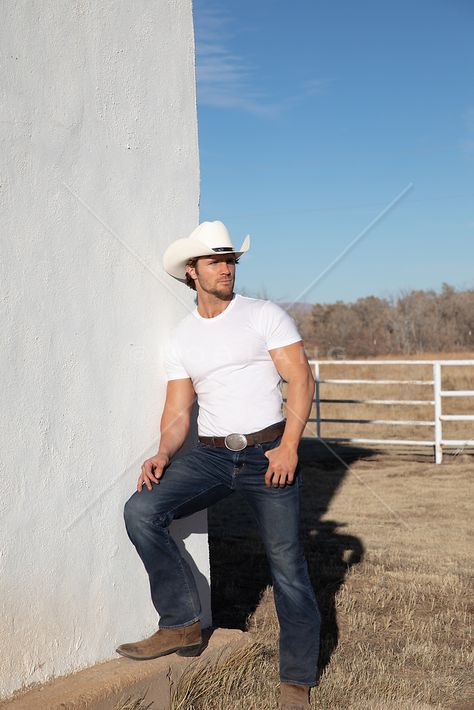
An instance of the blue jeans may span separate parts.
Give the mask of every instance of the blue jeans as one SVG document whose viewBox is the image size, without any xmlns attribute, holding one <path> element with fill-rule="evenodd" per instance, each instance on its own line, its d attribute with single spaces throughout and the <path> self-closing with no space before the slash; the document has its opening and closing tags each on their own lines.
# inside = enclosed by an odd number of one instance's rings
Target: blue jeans
<svg viewBox="0 0 474 710">
<path fill-rule="evenodd" d="M 219 500 L 237 491 L 244 497 L 253 510 L 264 545 L 271 572 L 276 610 L 280 626 L 280 681 L 315 686 L 320 642 L 320 614 L 299 535 L 299 526 L 301 473 L 299 463 L 296 470 L 294 482 L 281 487 L 265 486 L 264 477 L 269 462 L 263 453 L 280 445 L 282 434 L 275 439 L 237 452 L 200 443 L 187 453 L 174 460 L 165 470 L 159 484 L 152 483 L 151 492 L 144 486 L 141 492 L 135 491 L 125 504 L 124 516 L 127 533 L 143 562 L 149 577 L 152 601 L 160 617 L 159 628 L 175 628 L 189 625 L 199 620 L 201 608 L 198 592 L 191 569 L 181 555 L 168 529 L 172 520 L 184 517 L 208 507 Z"/>
</svg>

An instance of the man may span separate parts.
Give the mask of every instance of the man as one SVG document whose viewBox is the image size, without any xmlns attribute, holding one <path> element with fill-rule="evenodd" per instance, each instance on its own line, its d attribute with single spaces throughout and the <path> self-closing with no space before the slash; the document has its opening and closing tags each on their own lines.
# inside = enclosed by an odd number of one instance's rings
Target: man
<svg viewBox="0 0 474 710">
<path fill-rule="evenodd" d="M 179 239 L 168 247 L 163 258 L 165 271 L 197 291 L 197 307 L 176 326 L 167 344 L 165 363 L 168 376 L 166 399 L 162 416 L 159 452 L 143 463 L 135 492 L 125 504 L 124 515 L 127 532 L 148 572 L 153 603 L 159 614 L 159 629 L 149 638 L 117 647 L 118 653 L 141 661 L 175 652 L 187 656 L 199 655 L 202 648 L 200 602 L 193 574 L 168 532 L 171 521 L 203 509 L 237 490 L 244 496 L 254 512 L 264 544 L 272 576 L 276 609 L 280 625 L 280 707 L 295 710 L 309 707 L 309 688 L 315 685 L 319 649 L 320 615 L 299 536 L 300 471 L 297 449 L 314 397 L 314 381 L 296 324 L 284 310 L 270 301 L 245 297 L 234 292 L 236 260 L 249 248 L 249 234 L 238 252 L 233 248 L 228 230 L 221 221 L 202 222 L 187 239 Z M 197 445 L 187 453 L 172 461 L 188 435 L 192 407 L 196 397 L 199 405 Z M 286 420 L 282 418 L 282 379 L 288 383 Z"/>
</svg>

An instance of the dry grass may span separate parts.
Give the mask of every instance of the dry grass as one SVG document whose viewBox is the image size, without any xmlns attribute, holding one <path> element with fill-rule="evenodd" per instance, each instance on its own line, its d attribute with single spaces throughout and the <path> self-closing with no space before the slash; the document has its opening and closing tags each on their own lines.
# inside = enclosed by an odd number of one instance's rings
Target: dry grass
<svg viewBox="0 0 474 710">
<path fill-rule="evenodd" d="M 255 678 L 259 673 L 267 652 L 261 641 L 254 641 L 250 644 L 234 650 L 228 649 L 220 654 L 219 658 L 212 662 L 200 659 L 194 664 L 188 667 L 181 677 L 171 703 L 171 710 L 196 710 L 221 707 L 223 702 L 239 703 L 245 702 L 238 707 L 248 707 L 244 700 L 252 695 Z"/>
</svg>

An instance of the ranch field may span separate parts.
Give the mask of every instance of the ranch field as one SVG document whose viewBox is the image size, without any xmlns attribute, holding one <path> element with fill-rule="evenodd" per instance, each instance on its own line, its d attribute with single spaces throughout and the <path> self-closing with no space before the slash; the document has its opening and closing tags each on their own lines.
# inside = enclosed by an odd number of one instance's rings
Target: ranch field
<svg viewBox="0 0 474 710">
<path fill-rule="evenodd" d="M 333 710 L 405 710 L 431 708 L 462 710 L 474 709 L 472 633 L 472 480 L 474 473 L 474 450 L 448 449 L 441 465 L 434 464 L 432 447 L 415 448 L 327 444 L 304 437 L 299 448 L 303 484 L 301 534 L 323 621 L 318 685 L 311 692 L 312 707 Z M 236 495 L 209 508 L 209 529 L 214 625 L 247 629 L 255 643 L 229 663 L 203 668 L 198 658 L 190 675 L 185 676 L 174 699 L 173 708 L 239 710 L 269 710 L 277 707 L 278 675 L 278 629 L 268 565 L 251 513 Z M 418 386 L 326 385 L 321 397 L 431 399 L 431 388 Z M 338 405 L 322 405 L 321 417 L 430 419 L 432 411 L 426 404 L 415 408 L 372 405 L 368 417 L 367 405 Z M 345 436 L 422 439 L 431 438 L 432 429 L 418 427 L 390 428 L 378 424 L 364 429 L 356 425 L 331 425 L 327 424 L 321 435 Z M 337 365 L 323 371 L 321 377 L 413 379 L 429 377 L 429 367 L 415 375 L 407 368 L 368 366 L 358 369 Z M 443 389 L 474 389 L 473 369 L 448 367 L 444 370 Z M 474 413 L 474 401 L 466 398 L 450 398 L 444 413 Z M 450 423 L 449 438 L 474 437 L 474 422 Z M 473 354 L 424 356 L 429 357 L 467 359 Z"/>
<path fill-rule="evenodd" d="M 433 384 L 334 384 L 321 382 L 320 389 L 320 399 L 409 400 L 422 402 L 433 400 Z M 342 404 L 323 402 L 321 406 L 321 418 L 336 419 L 360 419 L 433 421 L 434 407 L 430 403 L 413 405 L 397 404 L 384 405 L 378 404 Z M 431 364 L 348 365 L 328 363 L 320 366 L 320 379 L 347 379 L 412 380 L 433 380 L 433 368 Z M 434 426 L 407 424 L 401 425 L 365 424 L 322 422 L 321 427 L 321 436 L 369 438 L 385 439 L 434 440 Z M 442 390 L 474 390 L 474 366 L 458 366 L 450 365 L 441 367 Z M 442 397 L 442 414 L 474 414 L 474 397 Z M 456 422 L 447 420 L 443 425 L 443 438 L 448 439 L 474 438 L 474 421 Z M 474 353 L 447 353 L 431 354 L 420 356 L 375 358 L 380 362 L 387 360 L 421 360 L 425 359 L 452 360 L 474 360 Z M 307 425 L 303 436 L 315 435 L 316 426 L 314 422 Z M 313 406 L 310 418 L 315 418 L 317 409 Z"/>
</svg>

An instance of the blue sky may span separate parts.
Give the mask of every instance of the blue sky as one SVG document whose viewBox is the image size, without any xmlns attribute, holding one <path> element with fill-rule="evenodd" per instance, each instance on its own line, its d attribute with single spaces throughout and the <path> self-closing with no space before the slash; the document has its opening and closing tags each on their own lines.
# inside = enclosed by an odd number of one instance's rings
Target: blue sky
<svg viewBox="0 0 474 710">
<path fill-rule="evenodd" d="M 251 236 L 251 247 L 238 264 L 236 289 L 278 301 L 333 302 L 337 300 L 352 301 L 367 295 L 396 296 L 404 289 L 440 289 L 444 280 L 459 289 L 474 288 L 474 27 L 474 4 L 469 0 L 400 0 L 389 2 L 370 0 L 294 0 L 193 0 L 201 180 L 200 221 L 220 219 L 228 226 L 237 249 L 248 232 Z"/>
</svg>

